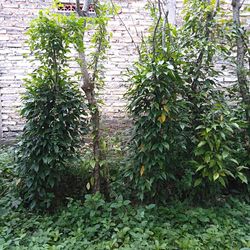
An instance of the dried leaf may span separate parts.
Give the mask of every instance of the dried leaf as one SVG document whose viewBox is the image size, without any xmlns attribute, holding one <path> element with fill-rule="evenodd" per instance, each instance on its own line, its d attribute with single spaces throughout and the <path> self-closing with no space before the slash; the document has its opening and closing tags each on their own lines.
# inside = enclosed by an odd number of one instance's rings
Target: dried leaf
<svg viewBox="0 0 250 250">
<path fill-rule="evenodd" d="M 140 176 L 142 176 L 143 175 L 145 170 L 144 165 L 142 165 L 140 171 Z"/>
<path fill-rule="evenodd" d="M 164 123 L 166 119 L 166 116 L 163 112 L 160 117 L 157 119 L 161 122 L 159 123 Z"/>
</svg>

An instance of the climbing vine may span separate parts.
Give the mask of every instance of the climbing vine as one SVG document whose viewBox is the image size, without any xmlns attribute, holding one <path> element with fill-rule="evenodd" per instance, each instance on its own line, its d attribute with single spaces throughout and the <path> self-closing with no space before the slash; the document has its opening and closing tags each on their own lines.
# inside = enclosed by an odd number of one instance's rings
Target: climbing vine
<svg viewBox="0 0 250 250">
<path fill-rule="evenodd" d="M 26 123 L 19 147 L 17 160 L 18 169 L 21 179 L 20 185 L 23 198 L 25 202 L 31 209 L 36 208 L 47 209 L 55 205 L 58 199 L 63 196 L 62 184 L 70 164 L 73 164 L 74 160 L 83 141 L 83 137 L 88 130 L 87 106 L 85 103 L 85 99 L 78 86 L 68 75 L 69 68 L 67 63 L 70 43 L 67 31 L 60 25 L 60 16 L 53 15 L 49 13 L 40 12 L 38 17 L 33 20 L 28 31 L 29 38 L 28 43 L 35 60 L 39 63 L 37 67 L 26 80 L 26 91 L 23 97 L 24 106 L 21 112 L 22 116 L 26 119 Z"/>
<path fill-rule="evenodd" d="M 224 42 L 226 21 L 221 21 L 222 16 L 220 12 L 219 2 L 211 2 L 193 0 L 185 2 L 184 17 L 184 24 L 177 29 L 168 24 L 167 14 L 158 0 L 158 8 L 151 8 L 151 13 L 154 19 L 154 25 L 151 29 L 151 35 L 142 43 L 140 60 L 134 66 L 131 79 L 132 83 L 127 93 L 128 102 L 128 109 L 134 121 L 134 131 L 131 146 L 132 167 L 128 167 L 128 171 L 124 176 L 129 176 L 134 188 L 133 192 L 143 200 L 147 201 L 168 199 L 176 196 L 183 197 L 196 191 L 192 187 L 198 188 L 202 186 L 204 191 L 200 191 L 201 196 L 215 193 L 222 188 L 226 187 L 229 179 L 237 178 L 247 184 L 247 180 L 244 173 L 245 167 L 240 166 L 234 146 L 234 137 L 240 129 L 241 123 L 236 117 L 234 112 L 229 112 L 230 107 L 219 85 L 217 77 L 224 72 L 215 69 L 216 57 L 222 57 L 228 54 L 228 48 Z"/>
</svg>

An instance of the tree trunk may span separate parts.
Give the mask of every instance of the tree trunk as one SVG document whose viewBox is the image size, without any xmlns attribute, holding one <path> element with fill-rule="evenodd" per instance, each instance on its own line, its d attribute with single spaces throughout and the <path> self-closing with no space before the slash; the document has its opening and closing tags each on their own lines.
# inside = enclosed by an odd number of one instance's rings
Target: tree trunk
<svg viewBox="0 0 250 250">
<path fill-rule="evenodd" d="M 247 49 L 245 44 L 243 35 L 240 30 L 241 26 L 240 19 L 240 9 L 242 5 L 239 0 L 232 0 L 233 14 L 233 20 L 235 24 L 237 31 L 237 37 L 236 41 L 237 51 L 237 59 L 236 63 L 237 67 L 237 75 L 239 88 L 241 97 L 242 97 L 242 101 L 245 107 L 246 119 L 248 123 L 250 127 L 250 94 L 249 85 L 247 77 L 247 70 L 244 65 L 244 60 Z"/>
<path fill-rule="evenodd" d="M 246 121 L 248 122 L 248 128 L 245 132 L 245 145 L 248 152 L 250 153 L 250 98 L 249 85 L 247 77 L 247 69 L 245 68 L 244 61 L 245 56 L 247 49 L 244 39 L 243 35 L 240 30 L 241 26 L 240 19 L 240 10 L 242 5 L 239 0 L 232 0 L 233 14 L 233 20 L 236 27 L 237 35 L 236 41 L 237 51 L 236 69 L 238 81 L 239 89 L 242 100 L 243 105 L 244 105 L 246 117 Z"/>
<path fill-rule="evenodd" d="M 95 83 L 94 79 L 91 79 L 88 70 L 86 59 L 85 52 L 79 52 L 80 65 L 83 81 L 83 83 L 81 87 L 85 94 L 89 105 L 90 110 L 92 127 L 93 143 L 93 152 L 95 163 L 95 165 L 93 173 L 94 181 L 94 185 L 93 189 L 94 193 L 100 191 L 100 160 L 101 156 L 100 143 L 100 114 L 97 102 L 95 91 Z M 80 9 L 80 4 L 79 0 L 76 0 L 77 8 L 77 12 L 79 16 L 86 16 L 87 6 L 89 2 L 88 0 L 85 0 L 84 9 L 82 12 Z M 84 39 L 84 35 L 83 33 L 83 38 L 81 39 Z"/>
<path fill-rule="evenodd" d="M 81 87 L 83 90 L 86 96 L 89 105 L 91 116 L 92 129 L 93 139 L 93 153 L 95 162 L 94 173 L 94 186 L 93 191 L 96 192 L 100 191 L 100 157 L 101 153 L 100 152 L 100 115 L 94 89 L 94 84 L 90 79 L 86 64 L 85 57 L 83 53 L 79 53 L 79 57 L 81 60 L 82 65 L 81 66 L 81 70 L 83 78 L 83 83 Z"/>
</svg>

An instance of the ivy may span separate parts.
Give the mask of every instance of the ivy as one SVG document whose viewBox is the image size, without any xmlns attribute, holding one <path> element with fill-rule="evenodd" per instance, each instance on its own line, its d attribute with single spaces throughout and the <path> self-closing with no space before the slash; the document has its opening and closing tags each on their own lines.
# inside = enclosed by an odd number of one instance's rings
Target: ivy
<svg viewBox="0 0 250 250">
<path fill-rule="evenodd" d="M 135 64 L 131 79 L 132 83 L 127 93 L 127 97 L 129 102 L 128 109 L 134 121 L 134 130 L 131 147 L 133 161 L 132 163 L 133 167 L 126 175 L 131 178 L 137 191 L 137 194 L 141 200 L 164 200 L 164 197 L 172 195 L 172 186 L 182 178 L 185 173 L 185 168 L 182 161 L 186 158 L 187 139 L 188 135 L 184 132 L 189 120 L 187 116 L 187 102 L 181 97 L 184 87 L 184 82 L 181 77 L 176 63 L 179 53 L 171 48 L 171 41 L 168 38 L 166 48 L 170 48 L 169 50 L 160 50 L 158 46 L 156 51 L 148 46 L 142 47 L 142 54 L 141 61 Z M 157 35 L 154 40 L 157 44 L 162 42 L 161 36 Z M 151 50 L 151 54 L 144 53 Z"/>
<path fill-rule="evenodd" d="M 69 51 L 69 40 L 64 28 L 58 25 L 58 17 L 47 13 L 40 12 L 39 17 L 33 20 L 28 31 L 30 49 L 36 61 L 39 65 L 26 80 L 26 92 L 22 98 L 24 105 L 21 112 L 22 116 L 26 119 L 26 124 L 19 145 L 17 162 L 18 170 L 21 180 L 21 191 L 24 201 L 28 204 L 31 209 L 38 208 L 45 209 L 49 208 L 57 202 L 63 196 L 62 185 L 63 179 L 69 164 L 73 164 L 75 156 L 78 154 L 79 148 L 88 129 L 87 108 L 83 94 L 81 93 L 77 84 L 72 81 L 68 74 L 67 54 Z"/>
</svg>

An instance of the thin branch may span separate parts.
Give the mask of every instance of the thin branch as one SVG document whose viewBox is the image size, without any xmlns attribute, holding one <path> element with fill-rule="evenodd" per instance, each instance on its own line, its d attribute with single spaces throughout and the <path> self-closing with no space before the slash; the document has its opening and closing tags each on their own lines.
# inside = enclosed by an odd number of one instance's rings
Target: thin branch
<svg viewBox="0 0 250 250">
<path fill-rule="evenodd" d="M 169 14 L 168 10 L 165 14 L 164 12 L 164 19 L 162 29 L 162 49 L 165 50 L 166 46 L 166 28 L 168 20 L 167 21 L 168 17 L 168 12 Z"/>
<path fill-rule="evenodd" d="M 135 29 L 137 35 L 139 38 L 139 33 L 137 28 L 134 22 L 134 20 L 131 14 L 132 23 L 133 21 L 133 26 Z"/>
<path fill-rule="evenodd" d="M 79 55 L 80 62 L 80 66 L 83 79 L 83 84 L 81 87 L 85 93 L 90 108 L 92 128 L 93 140 L 93 153 L 95 160 L 95 165 L 93 173 L 94 179 L 94 184 L 93 191 L 96 192 L 100 191 L 100 162 L 101 158 L 100 139 L 100 115 L 97 101 L 95 91 L 95 81 L 91 80 L 89 75 L 87 62 L 86 59 L 85 50 L 81 51 L 82 50 L 78 51 Z M 76 0 L 77 8 L 77 12 L 80 17 L 84 17 L 87 16 L 87 12 L 88 8 L 89 0 L 85 0 L 84 10 L 81 12 L 79 0 Z M 82 37 L 81 38 L 83 42 L 84 37 L 86 22 L 86 20 L 84 20 Z M 96 66 L 100 57 L 97 57 Z M 97 70 L 97 66 L 96 67 Z"/>
<path fill-rule="evenodd" d="M 167 11 L 165 11 L 164 5 L 168 4 L 167 3 L 165 4 L 160 1 L 161 9 L 165 17 L 168 11 L 169 12 L 167 8 L 166 6 Z"/>
<path fill-rule="evenodd" d="M 85 6 L 84 4 L 85 10 L 81 10 L 80 4 L 80 0 L 76 0 L 76 10 L 79 16 L 84 17 L 88 16 L 87 15 L 88 7 L 88 0 L 85 0 Z M 86 8 L 87 5 L 87 10 Z"/>
<path fill-rule="evenodd" d="M 243 0 L 242 3 L 241 3 L 239 8 L 241 8 L 243 5 L 245 1 L 246 0 Z"/>
<path fill-rule="evenodd" d="M 78 0 L 76 0 L 76 10 L 79 16 L 83 16 L 82 15 L 80 7 L 80 1 Z"/>
<path fill-rule="evenodd" d="M 220 5 L 220 0 L 216 0 L 215 8 L 213 12 L 212 18 L 214 18 L 216 16 L 218 9 Z"/>
<path fill-rule="evenodd" d="M 122 24 L 125 28 L 131 39 L 131 41 L 134 45 L 139 55 L 140 57 L 141 55 L 141 53 L 139 47 L 135 42 L 130 32 L 122 19 L 118 14 L 118 17 Z M 112 0 L 111 1 L 111 3 L 114 9 L 115 9 L 115 6 Z"/>
<path fill-rule="evenodd" d="M 211 32 L 209 28 L 208 29 L 209 22 L 213 20 L 213 17 L 214 19 L 216 15 L 220 4 L 220 0 L 216 0 L 215 8 L 212 14 L 207 17 L 206 24 L 206 31 L 205 35 L 207 42 L 209 38 Z M 195 75 L 195 77 L 193 81 L 194 87 L 193 85 L 193 89 L 195 89 L 196 82 L 199 76 L 198 73 L 200 70 L 202 66 L 202 62 L 205 51 L 205 48 L 203 47 L 200 52 L 198 57 L 196 63 L 198 66 L 194 75 Z"/>
<path fill-rule="evenodd" d="M 165 11 L 165 8 L 163 3 L 159 3 L 162 5 L 162 11 L 164 16 L 162 30 L 162 47 L 163 51 L 165 49 L 166 41 L 166 28 L 168 20 L 168 18 L 167 20 L 169 12 L 168 9 Z"/>
<path fill-rule="evenodd" d="M 238 81 L 239 88 L 243 103 L 246 105 L 245 111 L 246 113 L 246 118 L 249 124 L 250 124 L 250 97 L 249 84 L 246 71 L 245 64 L 244 60 L 248 49 L 245 43 L 243 34 L 240 31 L 241 26 L 240 15 L 240 9 L 242 5 L 239 0 L 232 0 L 233 14 L 233 20 L 236 26 L 237 34 L 236 42 L 237 50 L 237 58 L 236 69 Z M 248 144 L 250 139 L 248 137 Z M 248 146 L 249 151 L 250 151 L 250 147 Z"/>
<path fill-rule="evenodd" d="M 83 85 L 80 87 L 82 88 L 84 92 L 92 90 L 94 88 L 92 82 L 91 82 L 88 70 L 86 58 L 85 51 L 78 51 L 79 58 L 80 60 L 79 64 L 83 79 Z M 76 6 L 77 6 L 76 10 L 78 14 L 80 17 L 84 17 L 84 13 L 82 12 L 80 8 L 80 4 L 79 0 L 76 0 Z M 84 29 L 86 26 L 86 20 L 84 20 L 83 27 Z M 82 38 L 80 39 L 84 40 L 84 33 L 82 33 Z M 87 1 L 89 0 L 85 0 Z"/>
<path fill-rule="evenodd" d="M 165 49 L 166 43 L 166 28 L 168 28 L 168 34 L 169 40 L 171 45 L 173 45 L 173 41 L 170 29 L 169 19 L 168 21 L 169 12 L 168 7 L 166 11 L 165 11 L 163 3 L 162 5 L 162 11 L 164 15 L 164 17 L 162 29 L 162 48 Z"/>
<path fill-rule="evenodd" d="M 92 81 L 95 82 L 97 74 L 98 69 L 98 65 L 100 57 L 100 55 L 102 48 L 102 44 L 103 42 L 102 37 L 99 37 L 98 41 L 97 45 L 98 44 L 95 54 L 96 55 L 95 58 L 94 67 Z M 103 32 L 103 28 L 104 27 L 100 27 L 101 30 L 98 32 Z"/>
<path fill-rule="evenodd" d="M 155 27 L 153 35 L 153 61 L 155 61 L 156 47 L 156 40 L 155 42 L 156 38 L 157 32 L 160 22 L 162 13 L 161 10 L 161 5 L 160 0 L 158 0 L 158 1 L 159 17 L 158 17 Z"/>
<path fill-rule="evenodd" d="M 143 32 L 141 32 L 141 43 L 143 47 L 144 45 L 145 50 L 146 48 L 147 54 L 150 54 L 150 50 L 149 52 L 148 47 L 146 41 L 145 41 Z"/>
</svg>

